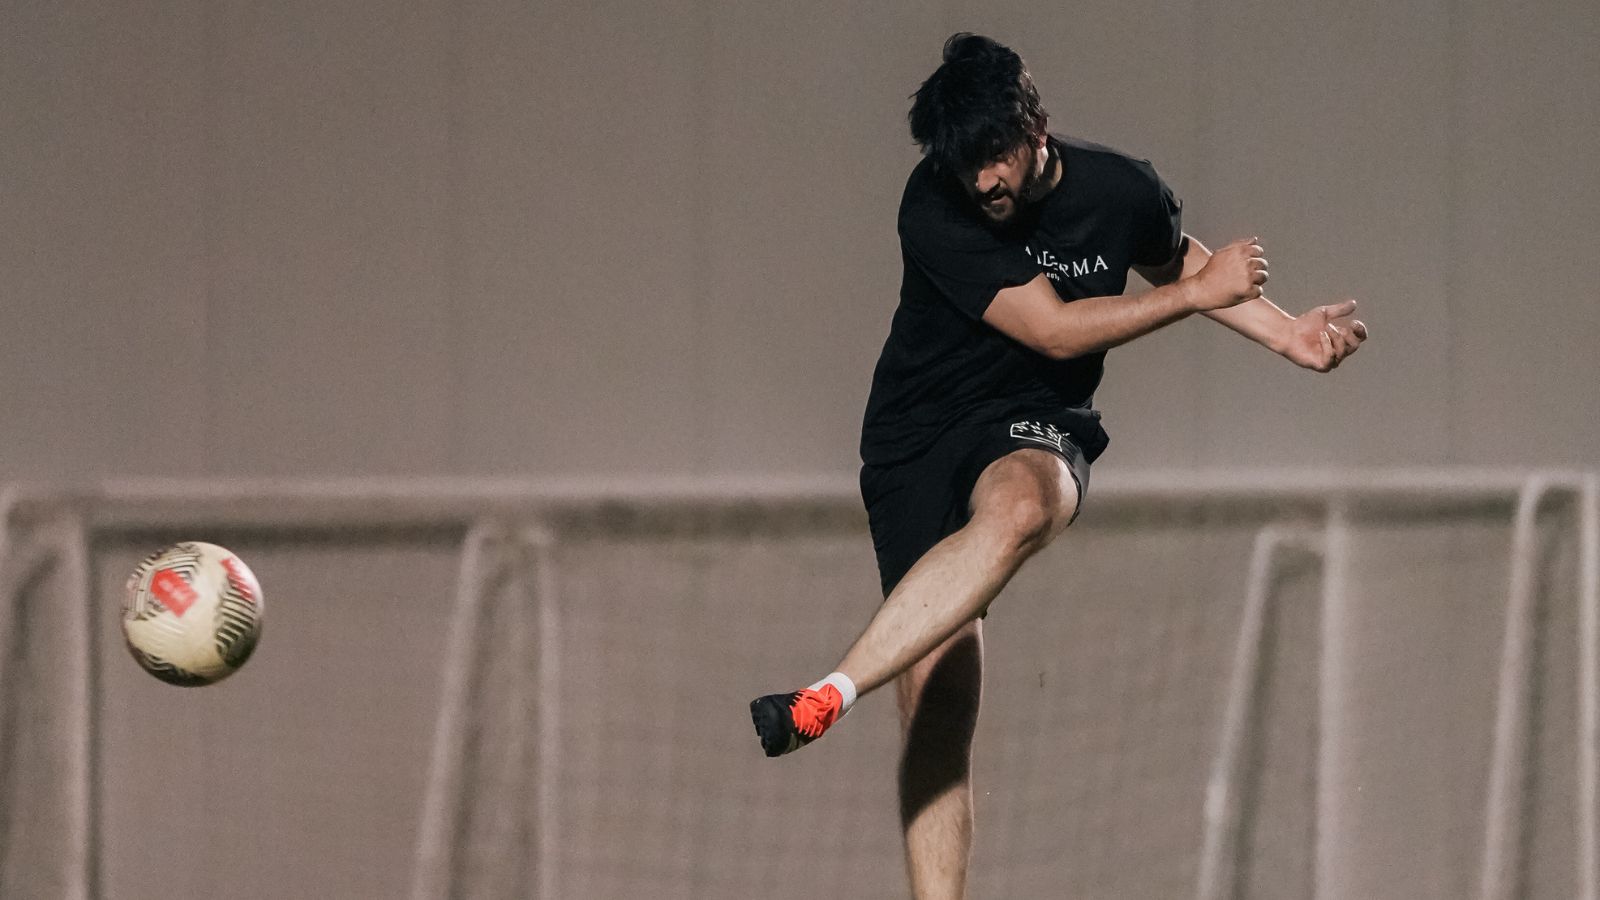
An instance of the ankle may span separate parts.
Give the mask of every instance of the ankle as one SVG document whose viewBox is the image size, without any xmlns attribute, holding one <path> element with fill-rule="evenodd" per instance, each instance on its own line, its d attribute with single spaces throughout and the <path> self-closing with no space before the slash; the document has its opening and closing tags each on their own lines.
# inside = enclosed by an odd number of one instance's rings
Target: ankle
<svg viewBox="0 0 1600 900">
<path fill-rule="evenodd" d="M 810 690 L 820 690 L 825 686 L 831 686 L 839 693 L 841 700 L 840 717 L 847 713 L 857 699 L 857 689 L 852 679 L 840 672 L 834 671 L 820 681 L 810 686 Z"/>
</svg>

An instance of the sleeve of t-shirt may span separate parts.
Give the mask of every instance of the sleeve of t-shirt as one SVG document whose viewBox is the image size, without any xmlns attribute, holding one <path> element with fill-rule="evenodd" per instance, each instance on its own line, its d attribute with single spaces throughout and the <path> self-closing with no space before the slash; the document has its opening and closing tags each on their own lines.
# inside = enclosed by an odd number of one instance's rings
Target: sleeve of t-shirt
<svg viewBox="0 0 1600 900">
<path fill-rule="evenodd" d="M 899 220 L 899 232 L 907 265 L 916 267 L 937 290 L 963 314 L 975 320 L 981 319 L 994 297 L 1002 289 L 1028 283 L 1039 274 L 1040 269 L 1020 243 L 1005 241 L 980 224 L 964 220 L 938 204 L 918 204 L 903 208 Z"/>
<path fill-rule="evenodd" d="M 1134 264 L 1144 266 L 1161 266 L 1171 261 L 1180 250 L 1183 236 L 1181 220 L 1182 203 L 1148 161 L 1138 161 L 1136 165 L 1136 199 L 1134 219 Z"/>
</svg>

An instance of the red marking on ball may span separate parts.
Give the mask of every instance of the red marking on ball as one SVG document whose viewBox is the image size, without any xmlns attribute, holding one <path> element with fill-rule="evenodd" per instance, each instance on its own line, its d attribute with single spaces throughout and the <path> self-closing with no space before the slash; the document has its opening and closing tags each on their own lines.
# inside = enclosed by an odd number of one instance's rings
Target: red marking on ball
<svg viewBox="0 0 1600 900">
<path fill-rule="evenodd" d="M 198 599 L 198 594 L 190 584 L 175 569 L 160 569 L 151 578 L 151 592 L 155 599 L 176 615 L 181 617 Z"/>
<path fill-rule="evenodd" d="M 255 603 L 256 599 L 250 578 L 246 576 L 240 563 L 237 559 L 230 557 L 222 558 L 222 563 L 226 570 L 228 579 L 235 589 L 250 603 Z"/>
</svg>

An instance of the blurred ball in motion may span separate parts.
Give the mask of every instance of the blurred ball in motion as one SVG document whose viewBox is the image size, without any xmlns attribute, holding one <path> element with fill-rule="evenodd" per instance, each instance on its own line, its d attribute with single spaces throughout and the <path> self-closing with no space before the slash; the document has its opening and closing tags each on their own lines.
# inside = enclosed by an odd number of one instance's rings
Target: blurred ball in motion
<svg viewBox="0 0 1600 900">
<path fill-rule="evenodd" d="M 257 579 L 243 561 L 223 547 L 203 542 L 183 542 L 157 552 L 143 561 L 128 579 L 124 601 L 122 629 L 132 655 L 146 671 L 165 682 L 185 686 L 209 685 L 231 675 L 249 659 L 261 633 L 264 599 Z"/>
</svg>

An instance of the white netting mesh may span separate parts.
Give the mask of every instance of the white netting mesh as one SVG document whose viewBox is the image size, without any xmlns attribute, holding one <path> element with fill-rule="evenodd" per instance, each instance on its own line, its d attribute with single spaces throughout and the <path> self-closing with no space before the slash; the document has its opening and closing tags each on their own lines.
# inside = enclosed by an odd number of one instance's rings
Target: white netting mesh
<svg viewBox="0 0 1600 900">
<path fill-rule="evenodd" d="M 463 761 L 441 806 L 444 861 L 438 896 L 573 898 L 905 897 L 894 784 L 898 729 L 889 692 L 871 696 L 818 746 L 776 761 L 760 756 L 745 708 L 752 696 L 806 684 L 832 664 L 878 604 L 870 542 L 852 501 L 791 506 L 576 505 L 530 532 L 528 515 L 495 516 L 457 730 Z M 461 527 L 343 527 L 323 522 L 312 528 L 103 528 L 93 546 L 97 631 L 91 896 L 130 900 L 174 896 L 398 898 L 413 891 L 457 590 Z M 978 831 L 973 898 L 1194 896 L 1204 840 L 1204 805 L 1241 624 L 1251 548 L 1260 527 L 1283 518 L 1304 521 L 1304 507 L 1154 504 L 1133 511 L 1092 504 L 1068 536 L 1023 569 L 985 621 L 989 667 L 976 761 Z M 1234 897 L 1311 898 L 1319 845 L 1337 896 L 1455 900 L 1476 892 L 1506 593 L 1508 508 L 1503 502 L 1422 516 L 1356 518 L 1345 601 L 1350 648 L 1339 735 L 1320 735 L 1321 577 L 1315 565 L 1288 569 L 1272 590 L 1258 698 L 1244 746 L 1240 854 L 1229 862 Z M 65 668 L 74 596 L 59 566 L 21 584 L 6 628 L 0 734 L 0 897 L 65 897 L 68 767 L 58 751 L 72 731 Z M 116 591 L 137 557 L 176 537 L 206 537 L 237 551 L 258 573 L 271 604 L 260 653 L 240 674 L 213 689 L 175 690 L 143 675 L 125 655 L 116 632 Z M 1541 564 L 1539 650 L 1526 803 L 1528 896 L 1571 895 L 1574 883 L 1574 549 L 1566 510 L 1555 508 Z M 1340 783 L 1319 786 L 1319 738 L 1340 754 Z M 1344 820 L 1318 819 L 1318 795 L 1336 800 Z M 20 537 L 0 571 L 16 572 Z"/>
</svg>

